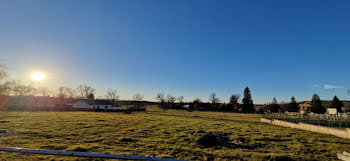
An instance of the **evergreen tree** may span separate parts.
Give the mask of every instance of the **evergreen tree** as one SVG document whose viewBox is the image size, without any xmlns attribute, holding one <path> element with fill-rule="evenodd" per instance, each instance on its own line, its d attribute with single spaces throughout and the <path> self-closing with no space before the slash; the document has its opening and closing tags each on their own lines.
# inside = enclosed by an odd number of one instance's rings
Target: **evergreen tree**
<svg viewBox="0 0 350 161">
<path fill-rule="evenodd" d="M 331 106 L 329 107 L 334 108 L 338 109 L 337 110 L 337 112 L 342 112 L 342 107 L 344 106 L 342 102 L 336 97 L 338 96 L 334 96 L 333 100 L 331 102 Z"/>
<path fill-rule="evenodd" d="M 287 107 L 286 111 L 291 112 L 298 112 L 299 108 L 294 96 L 291 97 L 291 101 L 287 106 Z"/>
<path fill-rule="evenodd" d="M 272 101 L 272 104 L 277 104 L 278 103 L 275 97 L 274 97 Z"/>
<path fill-rule="evenodd" d="M 269 111 L 270 112 L 279 112 L 280 108 L 280 106 L 277 101 L 275 97 L 274 97 L 271 103 L 266 106 L 265 105 L 265 109 Z"/>
<path fill-rule="evenodd" d="M 310 111 L 316 113 L 325 113 L 325 108 L 323 106 L 319 96 L 316 94 L 314 94 L 312 98 Z"/>
<path fill-rule="evenodd" d="M 254 112 L 255 110 L 254 111 L 254 106 L 253 101 L 251 97 L 251 93 L 248 87 L 246 87 L 244 91 L 244 96 L 242 100 L 242 111 L 245 112 Z"/>
<path fill-rule="evenodd" d="M 291 97 L 291 102 L 289 103 L 297 104 L 296 100 L 294 96 Z"/>
</svg>

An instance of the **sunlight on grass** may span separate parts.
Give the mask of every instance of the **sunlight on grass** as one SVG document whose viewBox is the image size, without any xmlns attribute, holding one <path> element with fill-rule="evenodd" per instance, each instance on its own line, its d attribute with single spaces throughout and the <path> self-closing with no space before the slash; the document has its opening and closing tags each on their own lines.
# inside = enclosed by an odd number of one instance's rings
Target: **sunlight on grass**
<svg viewBox="0 0 350 161">
<path fill-rule="evenodd" d="M 239 114 L 204 112 L 190 112 L 179 110 L 169 110 L 165 112 L 156 108 L 150 108 L 145 112 L 141 112 L 128 114 L 120 113 L 88 112 L 5 112 L 0 127 L 10 131 L 13 135 L 3 138 L 2 146 L 6 146 L 53 150 L 64 150 L 122 154 L 145 155 L 153 154 L 157 157 L 166 157 L 191 160 L 233 160 L 335 160 L 337 152 L 341 152 L 350 148 L 350 140 L 342 139 L 332 136 L 265 124 L 259 122 L 260 115 L 250 114 Z M 231 140 L 238 139 L 243 140 L 246 148 L 230 148 L 221 146 L 206 148 L 197 145 L 198 136 L 190 134 L 190 130 L 202 130 L 207 132 L 228 133 Z M 0 160 L 20 160 L 26 158 L 26 160 L 85 160 L 84 158 L 64 157 L 9 153 L 0 152 Z"/>
</svg>

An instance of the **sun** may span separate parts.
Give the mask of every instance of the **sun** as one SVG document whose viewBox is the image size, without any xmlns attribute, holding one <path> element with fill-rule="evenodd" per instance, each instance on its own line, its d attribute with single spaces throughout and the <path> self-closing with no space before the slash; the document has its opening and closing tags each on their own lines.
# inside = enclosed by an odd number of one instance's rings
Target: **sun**
<svg viewBox="0 0 350 161">
<path fill-rule="evenodd" d="M 45 75 L 43 73 L 39 72 L 34 72 L 33 74 L 32 72 L 31 78 L 34 80 L 39 81 L 44 79 L 45 77 Z"/>
</svg>

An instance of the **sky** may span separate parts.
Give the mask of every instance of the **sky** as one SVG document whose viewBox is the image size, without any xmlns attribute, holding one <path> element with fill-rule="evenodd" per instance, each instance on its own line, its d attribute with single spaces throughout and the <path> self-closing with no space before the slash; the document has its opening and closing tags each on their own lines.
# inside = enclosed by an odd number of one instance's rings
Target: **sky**
<svg viewBox="0 0 350 161">
<path fill-rule="evenodd" d="M 223 102 L 228 102 L 230 94 L 242 94 L 246 86 L 250 87 L 254 103 L 268 103 L 275 97 L 279 101 L 287 101 L 294 95 L 298 101 L 309 100 L 315 92 L 323 99 L 330 99 L 335 95 L 342 99 L 350 99 L 346 93 L 350 86 L 350 9 L 350 1 L 302 0 L 219 0 L 109 0 L 49 0 L 0 0 L 0 64 L 6 65 L 12 78 L 28 83 L 31 72 L 43 72 L 46 76 L 45 80 L 33 82 L 35 86 L 55 88 L 61 85 L 75 87 L 81 84 L 87 84 L 95 88 L 97 96 L 104 96 L 108 88 L 119 90 L 120 99 L 131 99 L 134 93 L 143 93 L 145 100 L 153 101 L 159 92 L 176 96 L 184 96 L 187 102 L 197 98 L 207 101 L 210 93 L 215 91 Z"/>
</svg>

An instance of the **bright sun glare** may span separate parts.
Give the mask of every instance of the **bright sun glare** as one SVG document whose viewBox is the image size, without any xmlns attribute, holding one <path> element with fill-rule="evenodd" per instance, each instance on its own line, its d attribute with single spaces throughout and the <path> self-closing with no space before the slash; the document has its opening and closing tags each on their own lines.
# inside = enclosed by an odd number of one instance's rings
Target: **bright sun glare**
<svg viewBox="0 0 350 161">
<path fill-rule="evenodd" d="M 45 77 L 46 76 L 42 73 L 40 72 L 36 72 L 31 74 L 33 75 L 31 76 L 33 80 L 39 81 L 44 79 Z"/>
</svg>

